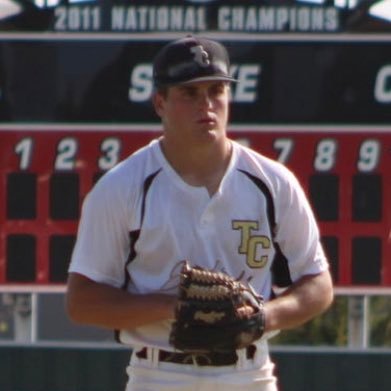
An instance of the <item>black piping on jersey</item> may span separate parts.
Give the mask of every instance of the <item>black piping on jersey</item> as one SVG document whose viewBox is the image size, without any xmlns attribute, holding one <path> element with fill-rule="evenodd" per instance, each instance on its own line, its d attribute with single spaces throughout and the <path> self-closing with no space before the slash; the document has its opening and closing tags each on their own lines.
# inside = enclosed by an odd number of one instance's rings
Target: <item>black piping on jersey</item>
<svg viewBox="0 0 391 391">
<path fill-rule="evenodd" d="M 141 231 L 141 227 L 143 223 L 145 212 L 146 199 L 148 191 L 153 181 L 157 175 L 161 171 L 161 167 L 160 169 L 148 176 L 145 180 L 143 186 L 142 201 L 141 205 L 140 224 L 140 228 L 136 230 L 129 232 L 130 248 L 128 257 L 125 266 L 124 270 L 125 276 L 124 282 L 121 289 L 125 291 L 131 279 L 131 277 L 127 267 L 135 258 L 137 254 L 135 248 L 135 244 L 139 237 Z M 115 330 L 114 333 L 115 341 L 120 342 L 119 334 L 120 330 Z"/>
<path fill-rule="evenodd" d="M 130 245 L 130 249 L 129 254 L 127 260 L 125 264 L 125 279 L 121 289 L 126 289 L 128 285 L 131 278 L 129 273 L 127 267 L 135 258 L 137 254 L 135 248 L 135 244 L 139 237 L 141 229 L 144 219 L 146 203 L 146 199 L 148 191 L 153 181 L 161 170 L 161 167 L 157 171 L 148 176 L 145 180 L 143 184 L 143 188 L 141 208 L 140 219 L 140 228 L 136 230 L 129 232 Z"/>
<path fill-rule="evenodd" d="M 275 215 L 275 207 L 273 197 L 269 189 L 263 181 L 259 178 L 255 176 L 244 170 L 238 169 L 238 170 L 247 176 L 263 194 L 265 196 L 267 205 L 267 216 L 271 229 L 273 244 L 275 248 L 276 252 L 275 256 L 272 263 L 271 269 L 273 281 L 273 284 L 279 287 L 284 287 L 288 286 L 292 284 L 291 276 L 289 271 L 288 262 L 279 245 L 275 240 L 276 228 L 277 230 Z"/>
</svg>

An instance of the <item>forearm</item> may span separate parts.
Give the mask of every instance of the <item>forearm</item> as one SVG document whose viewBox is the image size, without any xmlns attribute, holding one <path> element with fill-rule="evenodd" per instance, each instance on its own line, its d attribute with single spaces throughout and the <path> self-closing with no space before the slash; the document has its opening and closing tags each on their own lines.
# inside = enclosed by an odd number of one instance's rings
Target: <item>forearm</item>
<svg viewBox="0 0 391 391">
<path fill-rule="evenodd" d="M 301 279 L 295 284 L 289 288 L 280 296 L 270 301 L 265 304 L 266 331 L 285 329 L 290 329 L 301 325 L 323 312 L 329 307 L 333 299 L 332 283 L 328 271 L 315 276 L 306 276 Z"/>
<path fill-rule="evenodd" d="M 146 295 L 133 295 L 125 291 L 106 285 L 95 283 L 78 275 L 69 278 L 66 300 L 67 311 L 71 319 L 76 323 L 93 325 L 110 329 L 132 329 L 146 324 L 171 318 L 174 316 L 175 297 L 171 296 L 158 294 Z"/>
</svg>

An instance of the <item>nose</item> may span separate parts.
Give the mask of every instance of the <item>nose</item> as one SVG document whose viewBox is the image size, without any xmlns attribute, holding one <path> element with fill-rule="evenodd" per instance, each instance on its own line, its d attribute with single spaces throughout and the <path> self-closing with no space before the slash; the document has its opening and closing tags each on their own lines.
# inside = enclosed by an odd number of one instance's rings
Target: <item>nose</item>
<svg viewBox="0 0 391 391">
<path fill-rule="evenodd" d="M 210 95 L 208 91 L 205 91 L 200 93 L 198 99 L 200 106 L 205 107 L 211 107 L 212 105 L 212 100 Z"/>
</svg>

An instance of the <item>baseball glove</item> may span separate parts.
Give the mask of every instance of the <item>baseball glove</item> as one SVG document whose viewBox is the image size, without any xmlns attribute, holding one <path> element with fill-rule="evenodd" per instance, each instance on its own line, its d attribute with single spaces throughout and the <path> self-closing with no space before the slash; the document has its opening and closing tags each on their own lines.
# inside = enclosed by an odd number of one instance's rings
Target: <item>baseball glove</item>
<svg viewBox="0 0 391 391">
<path fill-rule="evenodd" d="M 174 320 L 171 330 L 169 339 L 172 346 L 179 350 L 190 353 L 231 352 L 248 346 L 263 335 L 265 322 L 263 307 L 263 298 L 255 293 L 251 288 L 223 273 L 214 272 L 198 267 L 192 267 L 186 262 L 181 271 L 178 297 Z"/>
</svg>

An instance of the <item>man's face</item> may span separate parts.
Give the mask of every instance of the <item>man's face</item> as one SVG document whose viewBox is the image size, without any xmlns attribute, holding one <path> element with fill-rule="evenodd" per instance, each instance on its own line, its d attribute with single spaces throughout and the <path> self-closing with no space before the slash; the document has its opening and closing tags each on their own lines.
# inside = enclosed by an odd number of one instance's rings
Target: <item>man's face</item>
<svg viewBox="0 0 391 391">
<path fill-rule="evenodd" d="M 210 141 L 225 135 L 229 111 L 229 83 L 221 81 L 204 81 L 170 87 L 165 94 L 157 93 L 154 98 L 155 107 L 157 114 L 161 117 L 166 137 L 177 137 L 189 143 L 200 143 Z"/>
</svg>

